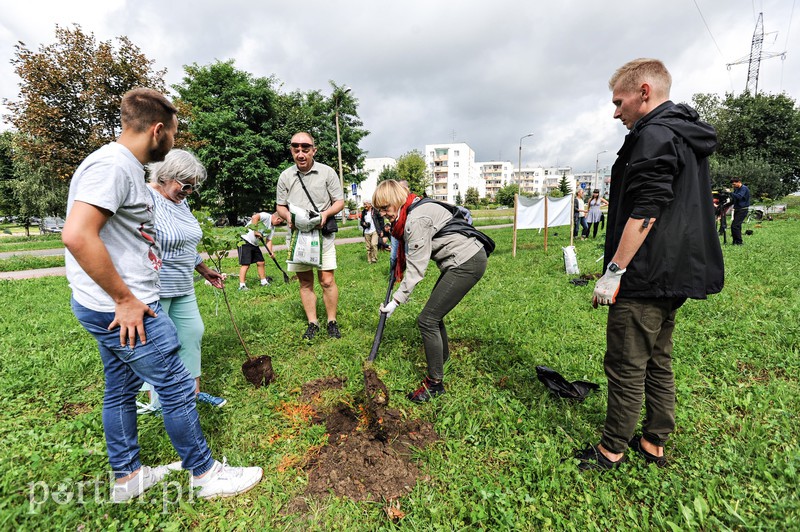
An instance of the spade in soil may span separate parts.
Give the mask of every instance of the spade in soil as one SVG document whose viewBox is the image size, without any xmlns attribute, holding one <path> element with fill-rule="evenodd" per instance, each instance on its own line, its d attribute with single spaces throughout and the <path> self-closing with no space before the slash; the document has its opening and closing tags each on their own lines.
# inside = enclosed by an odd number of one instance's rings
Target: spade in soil
<svg viewBox="0 0 800 532">
<path fill-rule="evenodd" d="M 221 289 L 230 319 L 238 338 L 244 349 L 248 359 L 242 365 L 242 371 L 247 381 L 257 388 L 269 384 L 276 378 L 272 366 L 271 357 L 267 355 L 252 356 L 243 338 L 235 321 L 225 288 L 223 283 Z M 230 247 L 235 246 L 235 242 L 227 241 L 213 233 L 207 221 L 199 218 L 200 224 L 203 230 L 202 243 L 209 257 L 216 267 L 217 271 L 221 272 L 221 260 L 226 256 Z"/>
<path fill-rule="evenodd" d="M 290 281 L 289 277 L 285 271 L 281 267 L 277 260 L 275 259 L 274 255 L 270 254 L 265 241 L 261 236 L 260 240 L 268 254 L 272 259 L 276 266 L 282 274 L 283 276 L 284 283 L 288 284 Z"/>
</svg>

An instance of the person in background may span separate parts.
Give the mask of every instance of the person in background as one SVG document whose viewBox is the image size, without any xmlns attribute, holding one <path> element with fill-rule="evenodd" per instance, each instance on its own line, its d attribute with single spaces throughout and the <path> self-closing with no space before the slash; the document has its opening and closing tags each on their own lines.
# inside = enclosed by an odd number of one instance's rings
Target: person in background
<svg viewBox="0 0 800 532">
<path fill-rule="evenodd" d="M 742 224 L 748 213 L 750 204 L 750 192 L 748 187 L 742 183 L 741 177 L 735 177 L 730 180 L 733 186 L 731 194 L 731 199 L 733 203 L 733 219 L 731 225 L 731 233 L 733 241 L 733 245 L 743 245 L 742 232 Z"/>
<path fill-rule="evenodd" d="M 612 168 L 603 275 L 595 284 L 592 305 L 609 305 L 604 366 L 607 379 L 607 412 L 600 443 L 575 452 L 579 469 L 613 469 L 625 460 L 628 447 L 648 462 L 664 468 L 668 462 L 663 449 L 675 427 L 675 379 L 672 367 L 673 334 L 677 312 L 687 298 L 702 299 L 723 289 L 724 267 L 720 243 L 716 233 L 708 158 L 718 146 L 715 128 L 699 119 L 698 112 L 684 104 L 677 105 L 669 100 L 671 76 L 662 62 L 654 59 L 636 59 L 620 67 L 609 80 L 615 116 L 630 130 Z M 641 434 L 635 434 L 644 399 L 645 414 Z"/>
<path fill-rule="evenodd" d="M 374 207 L 393 224 L 392 233 L 399 241 L 396 269 L 398 279 L 402 279 L 390 302 L 379 307 L 389 318 L 399 305 L 407 302 L 416 285 L 423 279 L 431 259 L 436 263 L 441 273 L 417 321 L 422 338 L 428 367 L 427 374 L 418 388 L 407 395 L 408 399 L 416 403 L 427 402 L 433 397 L 446 393 L 443 383 L 445 362 L 450 358 L 447 332 L 443 319 L 463 298 L 482 277 L 487 267 L 487 252 L 477 238 L 459 233 L 449 233 L 437 236 L 438 231 L 454 217 L 449 210 L 434 202 L 417 203 L 420 199 L 395 180 L 386 180 L 379 183 L 373 196 Z"/>
<path fill-rule="evenodd" d="M 284 221 L 278 213 L 258 212 L 251 217 L 250 226 L 257 229 L 250 228 L 247 233 L 241 236 L 244 241 L 238 248 L 238 257 L 240 266 L 239 279 L 239 290 L 248 290 L 246 283 L 246 276 L 251 264 L 256 263 L 261 286 L 267 286 L 271 283 L 272 279 L 266 275 L 265 260 L 260 248 L 261 240 L 265 240 L 267 250 L 270 256 L 274 259 L 273 245 L 272 241 L 275 233 L 275 228 Z"/>
<path fill-rule="evenodd" d="M 330 167 L 315 161 L 314 157 L 317 151 L 313 138 L 309 133 L 301 132 L 291 137 L 290 148 L 295 164 L 283 171 L 279 177 L 276 189 L 276 206 L 278 214 L 292 227 L 288 204 L 321 213 L 320 228 L 325 227 L 328 218 L 333 217 L 344 208 L 343 192 L 337 173 Z M 328 235 L 321 234 L 321 248 L 322 265 L 317 271 L 317 277 L 323 293 L 323 299 L 327 316 L 327 333 L 330 338 L 342 338 L 336 319 L 339 293 L 334 274 L 337 267 L 335 239 L 335 233 Z M 289 263 L 287 270 L 296 273 L 300 283 L 300 297 L 308 322 L 307 330 L 302 335 L 303 339 L 312 340 L 320 328 L 317 316 L 317 297 L 314 291 L 314 266 Z"/>
<path fill-rule="evenodd" d="M 596 238 L 599 227 L 603 219 L 603 215 L 601 208 L 608 205 L 608 201 L 601 197 L 598 189 L 593 189 L 591 197 L 588 202 L 588 213 L 586 219 L 586 221 L 592 234 L 592 238 Z M 589 233 L 589 230 L 586 231 L 586 237 Z"/>
<path fill-rule="evenodd" d="M 582 188 L 578 188 L 575 194 L 574 205 L 574 218 L 573 235 L 574 237 L 578 236 L 578 227 L 581 226 L 581 239 L 585 239 L 588 235 L 588 227 L 585 216 L 586 215 L 585 204 L 583 199 L 584 195 L 584 192 Z"/>
<path fill-rule="evenodd" d="M 383 231 L 380 237 L 379 242 L 379 250 L 391 250 L 391 226 L 389 223 L 385 223 L 383 227 Z"/>
<path fill-rule="evenodd" d="M 370 201 L 365 201 L 363 209 L 361 213 L 361 219 L 360 224 L 363 230 L 368 263 L 373 264 L 377 262 L 377 255 L 379 235 L 376 220 L 378 216 L 374 210 Z"/>
<path fill-rule="evenodd" d="M 178 355 L 180 344 L 175 326 L 159 303 L 159 276 L 162 260 L 154 225 L 153 199 L 145 183 L 145 164 L 163 160 L 173 146 L 178 124 L 176 107 L 165 97 L 153 89 L 139 88 L 126 92 L 121 103 L 122 132 L 117 141 L 108 144 L 88 156 L 77 169 L 70 183 L 66 221 L 61 235 L 65 246 L 66 273 L 72 292 L 71 308 L 81 325 L 96 339 L 103 364 L 105 383 L 102 417 L 109 462 L 116 479 L 110 495 L 113 502 L 123 502 L 137 497 L 163 479 L 172 469 L 181 468 L 191 471 L 191 484 L 201 498 L 238 495 L 256 486 L 264 474 L 260 467 L 236 467 L 214 460 L 200 426 L 195 397 L 196 384 Z M 141 464 L 137 429 L 136 396 L 145 380 L 152 383 L 162 401 L 164 426 L 182 462 L 152 468 Z"/>
<path fill-rule="evenodd" d="M 195 381 L 195 393 L 198 401 L 220 408 L 227 403 L 225 399 L 200 391 L 201 361 L 201 344 L 204 331 L 204 325 L 198 306 L 194 286 L 193 271 L 197 272 L 216 288 L 223 288 L 223 278 L 221 274 L 208 267 L 196 251 L 202 237 L 202 229 L 189 208 L 186 198 L 200 187 L 206 177 L 206 170 L 193 154 L 183 150 L 171 150 L 163 162 L 150 164 L 150 189 L 154 204 L 156 239 L 163 253 L 160 280 L 159 299 L 162 307 L 175 325 L 181 345 L 179 357 Z M 161 408 L 158 395 L 147 381 L 142 389 L 150 390 L 150 405 L 140 405 L 139 413 L 160 412 Z"/>
</svg>

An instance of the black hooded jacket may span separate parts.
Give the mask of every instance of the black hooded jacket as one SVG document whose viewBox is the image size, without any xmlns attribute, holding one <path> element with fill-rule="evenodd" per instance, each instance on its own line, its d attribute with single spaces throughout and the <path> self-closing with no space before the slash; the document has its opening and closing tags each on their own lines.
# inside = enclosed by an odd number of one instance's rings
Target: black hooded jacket
<svg viewBox="0 0 800 532">
<path fill-rule="evenodd" d="M 707 295 L 720 292 L 724 283 L 724 268 L 721 248 L 716 230 L 708 158 L 717 147 L 716 133 L 712 126 L 699 120 L 697 112 L 688 106 L 667 101 L 637 121 L 627 136 L 612 169 L 604 269 L 615 253 L 628 219 L 657 219 L 650 232 L 628 266 L 621 280 L 619 297 L 642 298 L 681 298 L 705 299 Z"/>
</svg>

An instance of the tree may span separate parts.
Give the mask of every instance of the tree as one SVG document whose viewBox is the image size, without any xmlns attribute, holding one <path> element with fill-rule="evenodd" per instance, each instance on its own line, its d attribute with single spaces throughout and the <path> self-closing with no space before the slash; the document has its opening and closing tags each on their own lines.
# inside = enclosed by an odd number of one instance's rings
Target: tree
<svg viewBox="0 0 800 532">
<path fill-rule="evenodd" d="M 497 203 L 510 207 L 514 207 L 514 201 L 515 195 L 519 193 L 519 184 L 509 184 L 498 190 L 495 198 Z"/>
<path fill-rule="evenodd" d="M 224 62 L 219 61 L 207 66 L 190 65 L 183 67 L 186 74 L 182 83 L 174 87 L 179 96 L 179 101 L 186 113 L 186 135 L 179 141 L 194 150 L 207 169 L 208 177 L 199 193 L 202 203 L 216 215 L 225 215 L 230 225 L 236 225 L 239 215 L 247 215 L 264 209 L 267 197 L 274 200 L 277 179 L 282 169 L 288 166 L 288 143 L 272 135 L 279 129 L 274 103 L 278 96 L 273 87 L 274 78 L 254 78 L 249 73 L 236 69 L 232 60 Z"/>
<path fill-rule="evenodd" d="M 464 205 L 463 204 L 462 195 L 461 197 L 461 192 L 459 191 L 456 196 L 455 201 L 455 205 L 460 206 Z"/>
<path fill-rule="evenodd" d="M 163 71 L 153 72 L 154 61 L 147 59 L 141 51 L 125 37 L 117 38 L 116 47 L 112 41 L 97 42 L 92 32 L 86 35 L 78 24 L 70 28 L 55 27 L 56 42 L 33 51 L 21 42 L 15 46 L 15 57 L 11 61 L 21 80 L 19 101 L 4 100 L 10 111 L 7 118 L 17 129 L 14 156 L 16 176 L 14 188 L 22 208 L 33 214 L 45 215 L 64 212 L 69 181 L 76 168 L 87 155 L 117 137 L 120 132 L 120 103 L 123 94 L 134 87 L 145 86 L 164 91 Z"/>
<path fill-rule="evenodd" d="M 420 196 L 430 187 L 431 181 L 428 175 L 427 168 L 424 157 L 418 150 L 412 150 L 403 155 L 398 158 L 396 167 L 398 180 L 408 180 L 410 191 Z"/>
<path fill-rule="evenodd" d="M 16 178 L 13 165 L 13 145 L 14 133 L 11 131 L 5 131 L 0 134 L 0 214 L 7 215 L 14 215 L 18 214 L 19 206 L 13 191 L 13 183 Z"/>
<path fill-rule="evenodd" d="M 563 173 L 559 182 L 559 189 L 562 194 L 561 198 L 562 197 L 569 195 L 572 193 L 565 173 Z"/>
<path fill-rule="evenodd" d="M 715 95 L 695 94 L 692 101 L 702 118 L 714 126 L 718 135 L 718 145 L 716 153 L 711 157 L 712 178 L 716 184 L 727 186 L 731 176 L 740 175 L 751 189 L 754 196 L 780 197 L 800 188 L 800 112 L 793 99 L 784 94 L 777 95 L 759 94 L 754 96 L 747 92 L 736 96 L 727 93 L 724 100 Z"/>
<path fill-rule="evenodd" d="M 385 166 L 378 176 L 377 181 L 379 183 L 386 180 L 400 180 L 399 175 L 396 167 Z"/>
<path fill-rule="evenodd" d="M 479 192 L 478 192 L 477 188 L 473 187 L 468 187 L 466 192 L 465 199 L 465 204 L 470 208 L 477 208 L 480 202 Z"/>
</svg>

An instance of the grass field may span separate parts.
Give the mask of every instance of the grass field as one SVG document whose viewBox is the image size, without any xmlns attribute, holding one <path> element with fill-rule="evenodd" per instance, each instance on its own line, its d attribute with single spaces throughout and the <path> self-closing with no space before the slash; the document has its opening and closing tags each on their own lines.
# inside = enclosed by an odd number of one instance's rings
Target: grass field
<svg viewBox="0 0 800 532">
<path fill-rule="evenodd" d="M 302 493 L 308 478 L 302 467 L 326 441 L 324 428 L 288 414 L 301 405 L 300 385 L 324 376 L 348 377 L 345 388 L 325 397 L 331 403 L 352 402 L 362 389 L 361 368 L 371 345 L 386 284 L 387 256 L 371 267 L 360 243 L 338 248 L 341 341 L 319 338 L 309 345 L 299 339 L 306 326 L 295 283 L 284 285 L 271 262 L 266 267 L 277 282 L 268 288 L 229 293 L 239 326 L 254 354 L 271 354 L 279 380 L 258 391 L 244 381 L 239 367 L 245 358 L 217 292 L 199 283 L 196 287 L 205 323 L 203 388 L 230 401 L 219 411 L 200 405 L 201 422 L 215 455 L 237 465 L 256 464 L 265 468 L 263 483 L 244 496 L 218 501 L 185 500 L 173 505 L 158 497 L 115 507 L 83 486 L 108 476 L 101 420 L 103 374 L 95 344 L 71 315 L 65 278 L 0 282 L 0 529 L 269 529 L 370 530 L 539 529 L 800 529 L 800 422 L 800 216 L 796 207 L 786 215 L 753 229 L 744 247 L 725 246 L 726 288 L 708 301 L 689 301 L 678 315 L 674 356 L 677 379 L 677 430 L 667 447 L 672 466 L 662 471 L 635 458 L 614 473 L 579 473 L 570 459 L 573 448 L 597 442 L 605 413 L 605 379 L 602 366 L 606 309 L 591 309 L 592 284 L 574 287 L 566 276 L 560 247 L 570 240 L 565 229 L 550 232 L 548 252 L 542 251 L 542 234 L 520 231 L 516 258 L 511 258 L 511 229 L 488 230 L 498 245 L 484 278 L 447 319 L 453 357 L 446 369 L 447 395 L 420 407 L 401 397 L 423 377 L 424 357 L 415 319 L 437 277 L 433 266 L 408 305 L 401 306 L 388 322 L 376 367 L 392 394 L 392 404 L 408 415 L 432 421 L 442 441 L 414 456 L 423 475 L 410 494 L 398 501 L 405 517 L 395 525 L 385 517 L 386 501 L 356 503 L 345 499 L 312 500 L 306 513 L 291 513 L 287 504 Z M 548 365 L 569 378 L 597 382 L 602 388 L 580 404 L 553 399 L 536 379 L 535 365 Z M 142 417 L 139 424 L 143 460 L 151 464 L 177 460 L 159 418 Z M 582 274 L 600 272 L 601 238 L 575 243 Z M 229 259 L 222 268 L 232 274 L 239 266 Z M 187 487 L 184 475 L 172 477 Z"/>
</svg>

